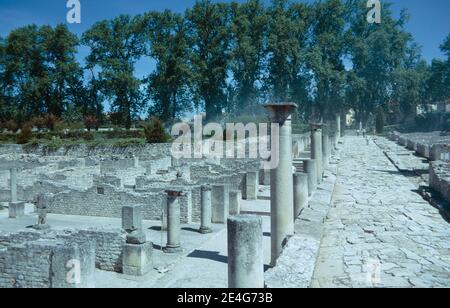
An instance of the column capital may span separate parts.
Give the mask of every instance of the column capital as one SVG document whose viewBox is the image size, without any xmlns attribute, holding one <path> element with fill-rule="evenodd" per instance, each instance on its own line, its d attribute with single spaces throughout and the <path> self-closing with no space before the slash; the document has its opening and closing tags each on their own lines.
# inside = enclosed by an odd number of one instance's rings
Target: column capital
<svg viewBox="0 0 450 308">
<path fill-rule="evenodd" d="M 167 197 L 171 197 L 175 198 L 180 197 L 184 195 L 184 192 L 183 191 L 169 190 L 165 190 L 165 193 L 169 196 Z"/>
<path fill-rule="evenodd" d="M 264 104 L 263 107 L 270 113 L 271 119 L 273 122 L 282 124 L 283 123 L 287 120 L 294 110 L 298 107 L 297 104 L 290 102 L 292 103 L 272 103 Z"/>
<path fill-rule="evenodd" d="M 310 125 L 311 130 L 321 130 L 323 126 L 323 123 L 317 123 L 311 122 Z"/>
</svg>

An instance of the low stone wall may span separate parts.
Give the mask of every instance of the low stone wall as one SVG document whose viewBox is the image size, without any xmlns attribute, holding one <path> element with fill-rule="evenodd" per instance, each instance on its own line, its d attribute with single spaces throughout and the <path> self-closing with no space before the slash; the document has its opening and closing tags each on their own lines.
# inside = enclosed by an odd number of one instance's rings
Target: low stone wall
<svg viewBox="0 0 450 308">
<path fill-rule="evenodd" d="M 54 233 L 46 234 L 41 234 L 37 232 L 22 232 L 14 234 L 0 236 L 0 288 L 60 288 L 93 287 L 95 283 L 94 275 L 95 269 L 95 249 L 92 241 L 86 240 L 75 243 L 74 239 L 66 235 L 66 238 L 60 237 Z M 77 282 L 67 280 L 68 274 L 71 268 L 68 265 L 75 260 L 79 262 L 80 276 L 81 280 Z"/>
<path fill-rule="evenodd" d="M 440 194 L 442 198 L 449 202 L 450 202 L 450 162 L 436 161 L 438 162 L 431 162 L 429 172 L 429 186 L 435 191 Z"/>
<path fill-rule="evenodd" d="M 125 205 L 142 205 L 143 213 L 143 219 L 152 220 L 160 220 L 162 216 L 163 207 L 166 203 L 166 196 L 163 192 L 157 193 L 153 193 L 135 192 L 131 190 L 117 188 L 110 185 L 104 184 L 101 186 L 96 186 L 84 191 L 80 190 L 69 189 L 52 195 L 46 201 L 50 213 L 59 214 L 71 215 L 92 216 L 120 218 L 122 214 L 122 207 Z M 181 209 L 181 223 L 190 223 L 191 219 L 190 215 L 192 205 L 190 196 L 188 195 L 179 198 Z"/>
<path fill-rule="evenodd" d="M 125 233 L 121 230 L 102 230 L 93 229 L 89 230 L 73 230 L 53 231 L 42 233 L 35 231 L 25 231 L 0 236 L 0 288 L 82 288 L 95 286 L 95 268 L 107 271 L 122 272 L 122 253 L 125 240 Z M 69 269 L 68 262 L 74 260 L 79 261 L 81 276 L 81 281 L 76 284 L 67 280 Z"/>
</svg>

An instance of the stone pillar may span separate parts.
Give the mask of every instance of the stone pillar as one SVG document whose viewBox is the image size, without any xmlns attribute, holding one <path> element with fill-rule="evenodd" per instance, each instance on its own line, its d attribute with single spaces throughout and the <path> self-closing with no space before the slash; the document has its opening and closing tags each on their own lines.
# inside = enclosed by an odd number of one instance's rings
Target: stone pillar
<svg viewBox="0 0 450 308">
<path fill-rule="evenodd" d="M 228 239 L 228 288 L 264 288 L 264 270 L 262 221 L 261 217 L 254 215 L 239 215 L 229 217 L 227 225 Z"/>
<path fill-rule="evenodd" d="M 336 114 L 336 136 L 338 140 L 341 136 L 342 138 L 341 131 L 341 116 L 338 112 L 338 114 Z"/>
<path fill-rule="evenodd" d="M 322 125 L 320 124 L 311 124 L 311 158 L 316 160 L 317 173 L 317 177 L 318 183 L 322 183 L 323 169 L 323 164 L 322 141 Z"/>
<path fill-rule="evenodd" d="M 271 171 L 268 169 L 260 169 L 260 184 L 263 185 L 270 185 L 270 175 Z"/>
<path fill-rule="evenodd" d="M 294 177 L 294 221 L 300 214 L 302 209 L 306 208 L 308 204 L 308 194 L 309 196 L 308 187 L 308 174 L 298 172 L 293 175 Z"/>
<path fill-rule="evenodd" d="M 317 167 L 316 160 L 312 159 L 308 160 L 304 160 L 304 171 L 308 176 L 308 195 L 311 196 L 313 192 L 317 189 L 318 182 L 317 177 Z"/>
<path fill-rule="evenodd" d="M 201 187 L 201 225 L 199 231 L 200 233 L 205 234 L 211 233 L 212 231 L 211 224 L 212 226 L 212 219 L 211 214 L 212 216 L 211 193 L 211 187 L 208 185 L 206 185 Z"/>
<path fill-rule="evenodd" d="M 10 168 L 10 202 L 12 202 L 13 203 L 18 201 L 17 194 L 17 170 L 16 168 L 12 168 L 11 170 Z"/>
<path fill-rule="evenodd" d="M 242 192 L 239 190 L 231 190 L 229 193 L 229 203 L 230 205 L 229 210 L 229 214 L 232 215 L 239 215 L 240 213 L 240 206 L 242 198 Z"/>
<path fill-rule="evenodd" d="M 246 173 L 245 181 L 244 198 L 244 199 L 249 200 L 255 200 L 257 199 L 258 191 L 258 172 L 254 172 L 252 171 Z"/>
<path fill-rule="evenodd" d="M 293 200 L 293 182 L 292 145 L 292 137 L 291 114 L 298 105 L 291 103 L 284 104 L 270 104 L 263 106 L 271 113 L 271 122 L 279 124 L 279 149 L 272 149 L 272 155 L 278 155 L 278 166 L 271 170 L 271 264 L 275 265 L 285 243 L 287 237 L 294 234 L 294 226 L 293 215 L 294 211 Z"/>
<path fill-rule="evenodd" d="M 225 224 L 229 213 L 229 189 L 228 185 L 213 185 L 212 188 L 212 223 L 221 223 Z"/>
<path fill-rule="evenodd" d="M 142 205 L 132 205 L 122 207 L 122 228 L 127 232 L 126 241 L 123 248 L 122 260 L 123 274 L 137 276 L 142 276 L 148 273 L 152 268 L 152 260 L 153 246 L 151 242 L 147 242 L 145 234 L 142 231 Z"/>
<path fill-rule="evenodd" d="M 323 163 L 323 168 L 324 170 L 328 168 L 329 166 L 329 160 L 331 155 L 330 142 L 329 136 L 325 134 L 323 134 L 322 137 L 322 145 Z"/>
<path fill-rule="evenodd" d="M 48 195 L 42 194 L 38 194 L 35 199 L 34 201 L 36 209 L 36 211 L 38 215 L 38 220 L 37 224 L 32 227 L 33 228 L 37 230 L 46 230 L 50 229 L 50 227 L 47 223 L 47 215 L 48 211 L 46 203 L 47 201 Z"/>
<path fill-rule="evenodd" d="M 167 242 L 166 247 L 162 250 L 167 253 L 174 253 L 181 252 L 182 250 L 180 242 L 180 206 L 178 201 L 178 197 L 182 196 L 182 192 L 178 191 L 166 191 L 167 195 Z"/>
<path fill-rule="evenodd" d="M 23 217 L 25 214 L 25 202 L 10 202 L 8 207 L 9 217 L 9 218 L 14 219 Z"/>
</svg>

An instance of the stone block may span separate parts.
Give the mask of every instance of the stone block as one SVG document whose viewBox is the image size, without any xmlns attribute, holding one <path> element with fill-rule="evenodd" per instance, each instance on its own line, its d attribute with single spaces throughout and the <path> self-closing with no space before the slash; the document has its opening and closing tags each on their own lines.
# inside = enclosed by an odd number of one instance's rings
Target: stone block
<svg viewBox="0 0 450 308">
<path fill-rule="evenodd" d="M 128 206 L 123 206 L 122 209 L 122 228 L 128 232 L 130 232 L 138 230 L 142 230 L 142 206 L 138 205 L 132 205 Z"/>
<path fill-rule="evenodd" d="M 142 276 L 148 273 L 152 268 L 152 259 L 153 247 L 151 242 L 147 242 L 147 243 L 139 245 L 129 244 L 125 244 L 123 248 L 123 255 L 122 259 L 123 267 L 123 274 L 127 275 L 138 276 Z"/>
<path fill-rule="evenodd" d="M 19 218 L 24 216 L 25 208 L 25 202 L 10 202 L 9 205 L 9 218 L 16 219 L 14 218 Z"/>
</svg>

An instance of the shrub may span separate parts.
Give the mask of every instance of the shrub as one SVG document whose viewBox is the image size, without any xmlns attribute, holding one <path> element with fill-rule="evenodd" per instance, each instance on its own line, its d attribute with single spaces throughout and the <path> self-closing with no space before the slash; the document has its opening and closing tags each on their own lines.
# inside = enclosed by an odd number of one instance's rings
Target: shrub
<svg viewBox="0 0 450 308">
<path fill-rule="evenodd" d="M 113 129 L 115 130 L 105 132 L 105 135 L 107 139 L 114 139 L 133 138 L 145 138 L 143 131 L 135 130 L 123 130 L 115 128 Z"/>
<path fill-rule="evenodd" d="M 16 133 L 19 129 L 19 125 L 13 120 L 9 120 L 5 122 L 4 121 L 3 127 L 4 125 L 4 128 L 14 133 Z"/>
<path fill-rule="evenodd" d="M 32 129 L 30 124 L 26 124 L 21 130 L 17 137 L 17 143 L 20 144 L 25 144 L 29 142 L 31 140 L 32 136 Z"/>
<path fill-rule="evenodd" d="M 86 128 L 89 132 L 93 129 L 98 129 L 99 123 L 98 119 L 94 116 L 91 116 L 89 115 L 84 118 L 84 124 Z"/>
<path fill-rule="evenodd" d="M 95 140 L 95 136 L 92 132 L 88 131 L 90 132 L 84 132 L 83 137 L 84 140 L 87 141 L 91 141 Z"/>
<path fill-rule="evenodd" d="M 63 145 L 63 144 L 60 138 L 56 137 L 55 137 L 46 144 L 46 148 L 50 151 L 55 151 L 62 147 Z"/>
<path fill-rule="evenodd" d="M 152 117 L 148 122 L 142 125 L 144 129 L 144 131 L 145 137 L 148 143 L 163 143 L 167 142 L 171 139 L 170 138 L 166 133 L 165 131 L 163 122 L 158 118 L 154 117 Z"/>
<path fill-rule="evenodd" d="M 58 121 L 58 119 L 55 115 L 51 114 L 48 114 L 43 117 L 44 121 L 45 127 L 51 131 L 54 131 L 55 129 L 55 127 Z"/>
<path fill-rule="evenodd" d="M 34 127 L 35 127 L 40 130 L 47 127 L 46 124 L 46 119 L 43 117 L 35 117 L 31 119 L 30 124 Z"/>
</svg>

